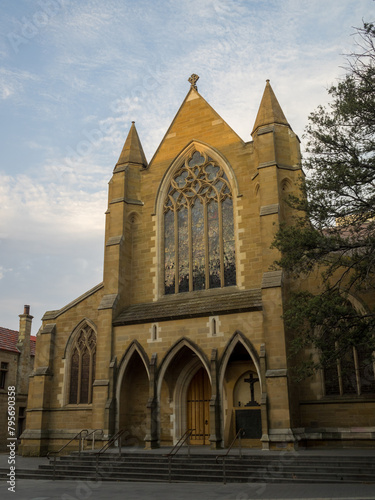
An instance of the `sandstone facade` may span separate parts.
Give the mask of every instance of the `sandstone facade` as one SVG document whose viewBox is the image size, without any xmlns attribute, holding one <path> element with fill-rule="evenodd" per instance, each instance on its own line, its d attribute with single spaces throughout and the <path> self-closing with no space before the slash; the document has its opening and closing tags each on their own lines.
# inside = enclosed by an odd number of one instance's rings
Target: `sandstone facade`
<svg viewBox="0 0 375 500">
<path fill-rule="evenodd" d="M 321 378 L 298 386 L 290 376 L 287 333 L 282 320 L 283 309 L 288 290 L 281 272 L 271 269 L 278 252 L 270 247 L 278 224 L 291 216 L 284 197 L 296 188 L 302 175 L 299 139 L 289 125 L 268 80 L 249 142 L 244 142 L 198 93 L 194 82 L 151 161 L 147 162 L 133 122 L 110 181 L 106 219 L 103 282 L 63 308 L 46 313 L 38 336 L 35 369 L 31 379 L 26 431 L 22 437 L 22 454 L 39 455 L 58 448 L 82 429 L 103 429 L 103 440 L 120 429 L 126 429 L 125 444 L 152 447 L 175 443 L 188 429 L 192 429 L 192 443 L 218 448 L 229 445 L 239 428 L 245 429 L 244 444 L 269 449 L 288 449 L 307 444 L 327 443 L 331 440 L 363 443 L 374 436 L 374 399 L 357 396 L 348 401 L 325 396 Z"/>
</svg>

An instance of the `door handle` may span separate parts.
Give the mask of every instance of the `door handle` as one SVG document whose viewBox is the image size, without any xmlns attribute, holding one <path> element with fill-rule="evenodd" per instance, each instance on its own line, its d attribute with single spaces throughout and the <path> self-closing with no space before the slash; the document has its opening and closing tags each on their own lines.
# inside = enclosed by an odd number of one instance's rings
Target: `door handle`
<svg viewBox="0 0 375 500">
<path fill-rule="evenodd" d="M 208 420 L 206 418 L 205 423 L 205 425 L 208 425 Z"/>
</svg>

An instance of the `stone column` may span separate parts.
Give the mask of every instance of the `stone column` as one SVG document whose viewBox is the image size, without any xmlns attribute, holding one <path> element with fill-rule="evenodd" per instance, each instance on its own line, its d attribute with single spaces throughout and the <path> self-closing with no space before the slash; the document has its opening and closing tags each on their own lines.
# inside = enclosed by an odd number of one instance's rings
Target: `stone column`
<svg viewBox="0 0 375 500">
<path fill-rule="evenodd" d="M 51 384 L 53 373 L 52 373 L 54 354 L 56 328 L 56 324 L 45 324 L 43 328 L 38 335 L 37 340 L 37 347 L 34 371 L 30 377 L 28 400 L 28 405 L 26 415 L 26 428 L 21 437 L 20 453 L 24 456 L 43 456 L 49 451 L 48 447 L 49 439 L 49 413 Z"/>
<path fill-rule="evenodd" d="M 266 361 L 266 355 L 265 344 L 261 344 L 260 349 L 260 374 L 262 383 L 261 406 L 262 438 L 261 436 L 262 448 L 264 450 L 269 450 L 268 419 L 267 393 L 266 380 L 266 368 L 267 370 Z"/>
<path fill-rule="evenodd" d="M 210 437 L 211 449 L 222 449 L 221 417 L 220 394 L 218 385 L 217 360 L 217 350 L 216 348 L 212 350 L 211 359 L 211 374 L 212 388 L 210 404 Z"/>
<path fill-rule="evenodd" d="M 150 365 L 149 395 L 149 397 L 147 404 L 147 433 L 145 437 L 145 448 L 150 449 L 159 448 L 160 446 L 158 435 L 158 419 L 159 421 L 157 400 L 156 381 L 157 359 L 157 354 L 153 353 L 151 358 Z"/>
</svg>

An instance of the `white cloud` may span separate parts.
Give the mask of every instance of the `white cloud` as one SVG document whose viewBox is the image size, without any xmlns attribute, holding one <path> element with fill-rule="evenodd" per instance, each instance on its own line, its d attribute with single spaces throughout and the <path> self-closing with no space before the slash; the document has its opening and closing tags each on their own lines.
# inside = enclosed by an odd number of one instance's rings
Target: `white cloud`
<svg viewBox="0 0 375 500">
<path fill-rule="evenodd" d="M 0 67 L 0 98 L 5 100 L 11 97 L 17 97 L 24 92 L 24 88 L 26 83 L 31 80 L 35 81 L 37 77 L 29 72 L 5 68 L 6 67 Z"/>
<path fill-rule="evenodd" d="M 249 140 L 267 77 L 295 133 L 302 135 L 308 114 L 328 99 L 326 89 L 342 71 L 339 67 L 345 61 L 341 55 L 353 46 L 352 27 L 361 25 L 361 19 L 369 16 L 374 3 L 367 0 L 315 0 L 311 2 L 268 0 L 141 0 L 136 2 L 128 0 L 52 0 L 52 4 L 60 6 L 39 29 L 14 51 L 5 36 L 0 42 L 0 104 L 3 108 L 3 140 L 9 156 L 3 158 L 0 179 L 0 242 L 3 260 L 0 267 L 1 281 L 7 296 L 1 298 L 2 309 L 22 312 L 22 304 L 33 302 L 39 319 L 45 309 L 60 307 L 100 280 L 104 231 L 104 213 L 107 202 L 107 185 L 132 121 L 134 119 L 148 160 L 154 153 L 189 89 L 187 78 L 194 72 L 199 74 L 198 88 L 202 95 L 244 140 Z M 0 24 L 3 33 L 26 34 L 25 21 L 37 21 L 42 2 L 19 1 L 5 4 Z"/>
</svg>

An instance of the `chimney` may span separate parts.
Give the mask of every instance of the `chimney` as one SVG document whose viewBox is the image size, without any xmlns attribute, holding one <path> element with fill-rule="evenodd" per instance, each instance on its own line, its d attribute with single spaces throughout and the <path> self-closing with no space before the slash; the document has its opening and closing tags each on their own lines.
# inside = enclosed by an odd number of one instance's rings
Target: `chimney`
<svg viewBox="0 0 375 500">
<path fill-rule="evenodd" d="M 28 305 L 24 305 L 24 313 L 20 315 L 19 316 L 20 320 L 19 321 L 19 329 L 18 342 L 17 344 L 23 345 L 25 340 L 28 339 L 28 343 L 30 343 L 30 338 L 32 322 L 33 316 L 30 315 L 30 306 Z"/>
<path fill-rule="evenodd" d="M 17 377 L 17 394 L 27 394 L 31 363 L 30 362 L 30 339 L 32 322 L 33 316 L 30 315 L 30 305 L 25 305 L 23 314 L 19 315 L 19 332 L 17 346 L 20 352 L 20 355 L 18 360 Z"/>
</svg>

